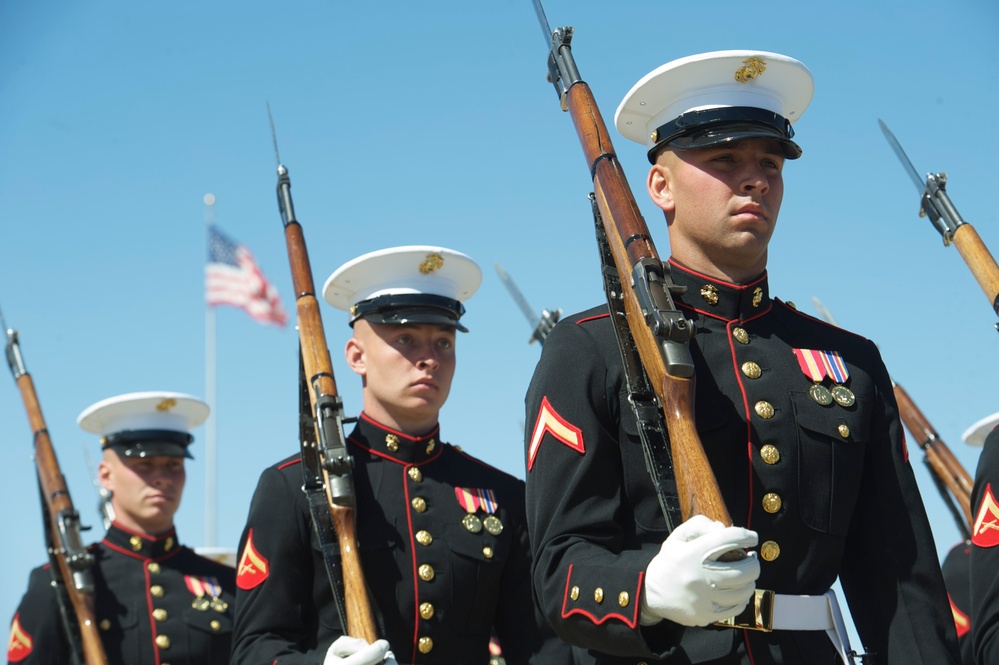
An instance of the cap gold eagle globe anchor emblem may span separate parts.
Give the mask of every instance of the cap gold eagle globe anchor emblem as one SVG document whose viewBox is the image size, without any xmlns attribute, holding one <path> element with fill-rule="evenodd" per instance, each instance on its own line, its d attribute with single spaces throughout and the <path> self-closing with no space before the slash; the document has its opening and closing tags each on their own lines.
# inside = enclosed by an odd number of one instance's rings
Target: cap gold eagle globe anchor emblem
<svg viewBox="0 0 999 665">
<path fill-rule="evenodd" d="M 736 70 L 735 75 L 735 80 L 741 83 L 746 83 L 757 78 L 766 71 L 766 63 L 762 58 L 754 56 L 743 60 L 743 66 Z"/>
<path fill-rule="evenodd" d="M 427 255 L 425 259 L 421 263 L 419 267 L 419 272 L 425 275 L 440 269 L 444 264 L 444 258 L 439 254 L 433 253 Z"/>
<path fill-rule="evenodd" d="M 708 304 L 713 306 L 717 304 L 719 300 L 718 288 L 711 284 L 707 284 L 701 287 L 700 294 L 702 297 Z"/>
</svg>

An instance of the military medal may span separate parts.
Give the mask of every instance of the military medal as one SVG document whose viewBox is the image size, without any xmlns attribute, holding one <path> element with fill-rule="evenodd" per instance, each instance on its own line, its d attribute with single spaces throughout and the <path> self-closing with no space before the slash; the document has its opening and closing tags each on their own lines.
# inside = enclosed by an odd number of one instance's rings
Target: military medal
<svg viewBox="0 0 999 665">
<path fill-rule="evenodd" d="M 849 378 L 849 372 L 844 361 L 838 352 L 832 351 L 822 351 L 807 349 L 793 349 L 803 373 L 814 382 L 809 391 L 810 397 L 818 404 L 826 406 L 834 401 L 841 406 L 846 407 L 852 406 L 855 402 L 855 396 L 851 390 L 844 385 Z M 834 386 L 829 390 L 821 383 L 827 376 L 833 380 Z"/>
<path fill-rule="evenodd" d="M 503 526 L 499 519 L 493 514 L 498 507 L 493 489 L 477 489 L 455 487 L 455 495 L 458 503 L 467 513 L 462 519 L 462 523 L 467 530 L 472 533 L 478 533 L 485 529 L 489 534 L 497 535 L 503 530 Z M 479 518 L 476 512 L 480 509 L 489 514 L 483 519 Z"/>
<path fill-rule="evenodd" d="M 828 389 L 820 383 L 814 383 L 809 389 L 809 396 L 817 403 L 823 406 L 831 404 L 834 398 L 829 389 Z"/>
<path fill-rule="evenodd" d="M 207 577 L 185 576 L 185 583 L 189 591 L 196 597 L 192 603 L 192 608 L 199 611 L 207 611 L 210 607 L 221 613 L 227 609 L 228 605 L 225 601 L 221 600 L 219 596 L 222 592 L 221 586 L 216 578 L 212 577 Z M 221 605 L 222 609 L 218 609 Z"/>
<path fill-rule="evenodd" d="M 832 399 L 836 401 L 837 404 L 844 407 L 851 407 L 855 402 L 855 395 L 850 389 L 843 385 L 837 383 L 831 390 Z"/>
<path fill-rule="evenodd" d="M 228 603 L 220 598 L 216 596 L 211 599 L 210 604 L 211 609 L 219 613 L 225 613 L 228 608 Z"/>
<path fill-rule="evenodd" d="M 199 611 L 206 611 L 210 608 L 210 603 L 209 599 L 204 596 L 198 596 L 192 603 L 192 608 Z"/>
</svg>

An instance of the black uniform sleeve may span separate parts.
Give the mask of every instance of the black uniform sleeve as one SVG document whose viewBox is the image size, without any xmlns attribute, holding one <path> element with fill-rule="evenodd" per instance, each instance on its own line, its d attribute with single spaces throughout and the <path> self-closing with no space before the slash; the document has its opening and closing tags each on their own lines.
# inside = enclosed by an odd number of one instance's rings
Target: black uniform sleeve
<svg viewBox="0 0 999 665">
<path fill-rule="evenodd" d="M 954 623 L 947 600 L 932 534 L 910 463 L 890 379 L 873 342 L 869 342 L 875 361 L 877 395 L 856 506 L 848 532 L 840 578 L 859 635 L 866 649 L 876 655 L 868 663 L 915 664 L 959 663 Z"/>
<path fill-rule="evenodd" d="M 8 643 L 8 662 L 20 665 L 63 665 L 70 662 L 69 648 L 59 611 L 58 603 L 52 583 L 52 575 L 48 565 L 34 569 L 30 575 L 27 589 L 11 622 L 11 631 Z"/>
<path fill-rule="evenodd" d="M 995 502 L 999 493 L 999 428 L 991 432 L 986 439 L 977 467 L 971 503 L 972 515 L 975 519 L 970 558 L 970 584 L 972 637 L 976 663 L 999 663 L 999 536 L 999 507 Z"/>
<path fill-rule="evenodd" d="M 635 538 L 636 521 L 629 498 L 624 496 L 625 473 L 618 442 L 620 431 L 620 381 L 611 375 L 603 358 L 606 351 L 588 331 L 588 327 L 567 319 L 559 323 L 547 339 L 526 398 L 527 494 L 528 523 L 534 556 L 532 576 L 538 604 L 558 635 L 569 643 L 613 655 L 653 657 L 658 653 L 639 624 L 640 597 L 645 569 L 665 537 L 665 532 Z"/>
<path fill-rule="evenodd" d="M 284 474 L 274 467 L 263 471 L 252 499 L 247 522 L 240 540 L 232 661 L 233 665 L 321 664 L 330 643 L 317 644 L 318 620 L 313 593 L 315 583 L 307 506 L 299 485 L 295 487 L 290 478 L 295 474 Z"/>
</svg>

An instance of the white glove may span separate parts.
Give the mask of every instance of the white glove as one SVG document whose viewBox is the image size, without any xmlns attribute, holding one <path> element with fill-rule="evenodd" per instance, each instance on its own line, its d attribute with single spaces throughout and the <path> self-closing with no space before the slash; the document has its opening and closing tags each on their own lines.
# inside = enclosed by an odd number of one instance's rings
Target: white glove
<svg viewBox="0 0 999 665">
<path fill-rule="evenodd" d="M 745 608 L 755 589 L 755 583 L 760 573 L 760 566 L 755 551 L 736 561 L 718 561 L 718 557 L 726 552 L 755 546 L 758 541 L 758 533 L 739 527 L 727 527 L 702 515 L 695 515 L 680 525 L 667 537 L 659 552 L 651 561 L 646 572 L 640 619 L 642 625 L 651 625 L 665 619 L 687 626 L 704 626 L 736 615 Z"/>
<path fill-rule="evenodd" d="M 397 665 L 394 655 L 389 649 L 389 643 L 383 639 L 376 640 L 373 644 L 363 639 L 343 635 L 336 639 L 328 650 L 323 665 Z"/>
</svg>

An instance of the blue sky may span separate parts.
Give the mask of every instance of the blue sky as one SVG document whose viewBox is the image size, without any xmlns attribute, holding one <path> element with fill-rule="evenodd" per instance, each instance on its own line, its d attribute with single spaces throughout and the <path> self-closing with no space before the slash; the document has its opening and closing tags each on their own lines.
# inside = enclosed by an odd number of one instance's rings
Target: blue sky
<svg viewBox="0 0 999 665">
<path fill-rule="evenodd" d="M 590 184 L 572 124 L 546 80 L 546 48 L 530 1 L 405 3 L 286 2 L 134 3 L 5 0 L 0 11 L 0 306 L 10 326 L 16 328 L 73 498 L 86 523 L 100 524 L 84 451 L 97 461 L 97 442 L 74 423 L 89 404 L 118 393 L 163 389 L 205 395 L 205 193 L 216 195 L 215 220 L 224 232 L 248 246 L 292 310 L 290 271 L 275 199 L 275 162 L 265 106 L 270 103 L 318 285 L 342 262 L 368 251 L 401 244 L 442 244 L 468 253 L 483 266 L 484 286 L 468 304 L 468 334 L 459 341 L 459 372 L 442 418 L 443 438 L 522 478 L 523 395 L 540 351 L 523 316 L 492 267 L 499 261 L 534 308 L 584 309 L 602 298 L 587 194 Z M 993 111 L 999 107 L 999 6 L 991 0 L 771 3 L 551 0 L 544 5 L 551 25 L 574 25 L 574 55 L 609 123 L 622 96 L 643 74 L 671 59 L 709 50 L 755 47 L 802 59 L 816 77 L 816 98 L 795 129 L 805 155 L 785 170 L 786 192 L 770 260 L 771 291 L 810 313 L 818 296 L 841 325 L 877 341 L 888 367 L 970 471 L 978 455 L 959 440 L 966 426 L 998 410 L 994 381 L 999 344 L 994 315 L 962 259 L 918 213 L 919 196 L 878 129 L 878 117 L 892 129 L 919 171 L 947 171 L 951 198 L 988 245 L 999 252 L 993 172 L 999 137 Z M 259 471 L 296 450 L 297 339 L 293 328 L 262 327 L 237 308 L 217 311 L 218 544 L 235 546 Z M 0 379 L 0 500 L 7 508 L 2 524 L 0 617 L 11 618 L 31 567 L 45 560 L 29 429 L 16 387 Z M 177 529 L 189 546 L 206 543 L 203 427 L 196 442 Z M 647 166 L 642 148 L 616 137 L 618 153 L 662 255 L 669 254 L 662 217 L 641 190 Z M 341 360 L 348 329 L 342 313 L 323 304 L 324 326 L 348 414 L 360 406 L 359 382 Z M 941 555 L 959 534 L 913 448 L 913 458 Z"/>
</svg>

